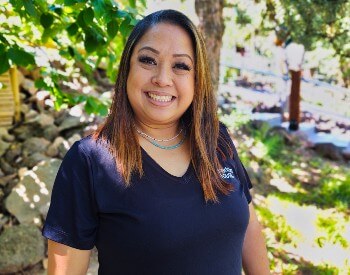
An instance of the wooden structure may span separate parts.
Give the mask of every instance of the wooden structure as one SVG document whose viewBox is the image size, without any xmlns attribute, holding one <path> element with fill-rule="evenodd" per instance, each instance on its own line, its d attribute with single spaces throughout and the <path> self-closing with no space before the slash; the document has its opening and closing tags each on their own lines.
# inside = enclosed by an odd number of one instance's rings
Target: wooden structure
<svg viewBox="0 0 350 275">
<path fill-rule="evenodd" d="M 8 71 L 0 76 L 0 127 L 4 127 L 11 126 L 14 121 L 20 121 L 20 107 L 19 86 L 17 72 L 17 68 L 13 67 Z"/>
</svg>

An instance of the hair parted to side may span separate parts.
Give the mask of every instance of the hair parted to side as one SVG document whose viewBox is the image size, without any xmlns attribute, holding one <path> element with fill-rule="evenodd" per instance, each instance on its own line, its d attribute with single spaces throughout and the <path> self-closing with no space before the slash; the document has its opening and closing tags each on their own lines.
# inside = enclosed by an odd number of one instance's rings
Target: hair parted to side
<svg viewBox="0 0 350 275">
<path fill-rule="evenodd" d="M 206 47 L 202 36 L 193 23 L 183 14 L 174 10 L 161 10 L 148 15 L 138 22 L 127 40 L 121 59 L 115 87 L 115 91 L 109 114 L 103 124 L 93 133 L 93 137 L 96 141 L 101 140 L 106 141 L 110 151 L 115 160 L 117 169 L 125 181 L 128 188 L 133 173 L 138 173 L 141 178 L 143 174 L 141 148 L 136 134 L 134 130 L 134 117 L 132 108 L 127 97 L 127 80 L 129 72 L 131 55 L 135 46 L 144 34 L 151 28 L 160 23 L 172 24 L 183 28 L 191 38 L 195 54 L 195 85 L 194 98 L 192 103 L 181 119 L 188 126 L 189 132 L 191 161 L 203 190 L 205 201 L 218 202 L 217 192 L 227 194 L 233 189 L 231 185 L 224 181 L 219 174 L 220 165 L 217 153 L 221 154 L 225 159 L 227 155 L 218 147 L 218 141 L 226 147 L 230 156 L 232 156 L 232 149 L 228 142 L 221 135 L 219 138 L 219 123 L 217 113 L 216 95 L 212 87 L 206 52 Z"/>
</svg>

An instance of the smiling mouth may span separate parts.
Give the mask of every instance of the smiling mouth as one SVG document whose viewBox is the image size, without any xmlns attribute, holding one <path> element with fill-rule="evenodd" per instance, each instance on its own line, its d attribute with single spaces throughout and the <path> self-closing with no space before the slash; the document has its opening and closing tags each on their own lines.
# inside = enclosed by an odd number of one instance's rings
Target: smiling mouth
<svg viewBox="0 0 350 275">
<path fill-rule="evenodd" d="M 175 97 L 170 95 L 157 95 L 150 92 L 146 92 L 146 95 L 153 100 L 160 102 L 171 102 L 174 98 L 175 100 Z"/>
</svg>

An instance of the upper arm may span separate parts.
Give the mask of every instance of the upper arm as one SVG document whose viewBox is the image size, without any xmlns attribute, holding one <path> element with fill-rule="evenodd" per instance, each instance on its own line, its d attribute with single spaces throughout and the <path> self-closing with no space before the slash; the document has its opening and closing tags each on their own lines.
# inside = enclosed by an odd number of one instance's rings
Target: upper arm
<svg viewBox="0 0 350 275">
<path fill-rule="evenodd" d="M 86 274 L 89 264 L 90 255 L 92 250 L 81 250 L 74 248 L 49 240 L 48 241 L 48 275 L 75 275 Z"/>
</svg>

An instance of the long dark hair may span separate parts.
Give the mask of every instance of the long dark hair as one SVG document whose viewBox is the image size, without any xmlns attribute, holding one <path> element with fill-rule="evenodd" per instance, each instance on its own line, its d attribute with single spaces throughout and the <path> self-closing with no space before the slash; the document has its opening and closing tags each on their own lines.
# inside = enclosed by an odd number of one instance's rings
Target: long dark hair
<svg viewBox="0 0 350 275">
<path fill-rule="evenodd" d="M 188 127 L 189 131 L 191 161 L 203 189 L 205 200 L 218 202 L 217 191 L 227 195 L 232 190 L 232 186 L 221 179 L 219 173 L 220 165 L 217 154 L 222 152 L 218 149 L 219 127 L 217 112 L 216 96 L 212 86 L 204 41 L 202 36 L 193 23 L 183 14 L 174 10 L 161 10 L 148 15 L 138 22 L 128 38 L 122 55 L 118 74 L 115 86 L 115 92 L 109 114 L 105 121 L 95 132 L 93 136 L 96 140 L 100 138 L 108 142 L 110 151 L 116 162 L 117 169 L 125 181 L 126 186 L 129 186 L 132 173 L 137 172 L 141 177 L 143 173 L 141 148 L 136 134 L 133 127 L 134 121 L 133 111 L 127 97 L 126 87 L 130 66 L 130 59 L 135 46 L 141 38 L 149 29 L 158 24 L 165 23 L 178 26 L 185 30 L 191 38 L 195 54 L 195 90 L 193 102 L 181 118 Z M 225 140 L 220 136 L 221 141 Z"/>
</svg>

